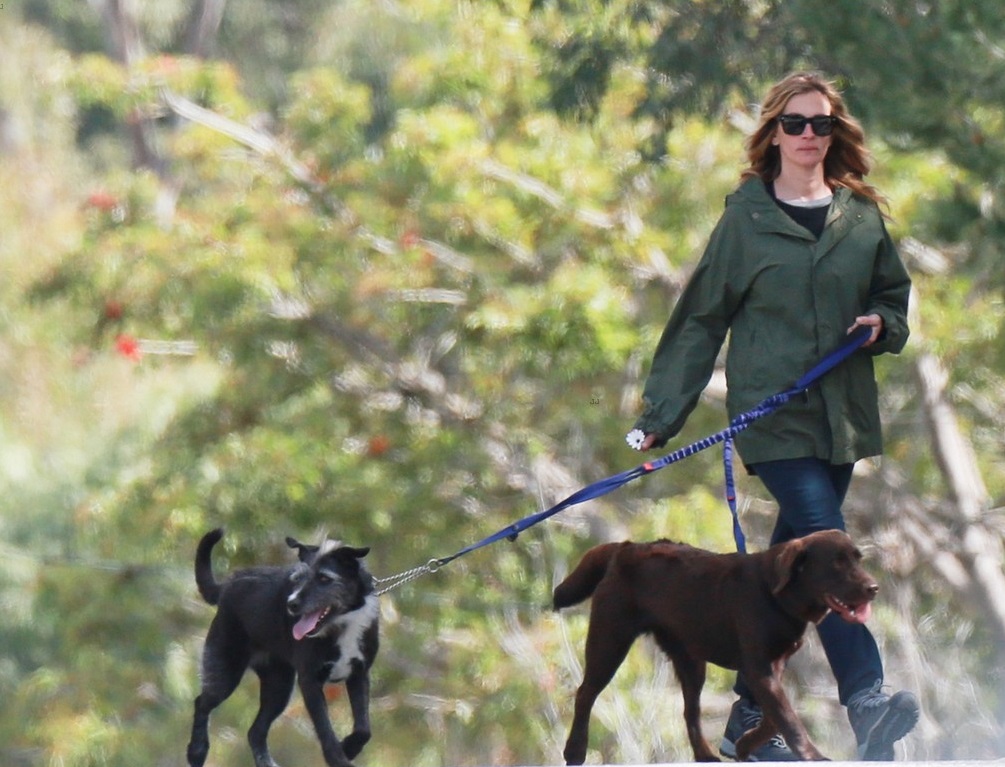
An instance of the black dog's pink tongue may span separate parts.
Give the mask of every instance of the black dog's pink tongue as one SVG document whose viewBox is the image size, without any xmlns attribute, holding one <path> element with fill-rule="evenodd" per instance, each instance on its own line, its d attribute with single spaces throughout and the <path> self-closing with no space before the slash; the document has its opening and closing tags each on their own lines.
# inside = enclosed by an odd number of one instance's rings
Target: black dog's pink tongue
<svg viewBox="0 0 1005 767">
<path fill-rule="evenodd" d="M 293 627 L 293 636 L 298 641 L 302 640 L 305 636 L 315 629 L 324 610 L 322 610 L 302 616 Z"/>
</svg>

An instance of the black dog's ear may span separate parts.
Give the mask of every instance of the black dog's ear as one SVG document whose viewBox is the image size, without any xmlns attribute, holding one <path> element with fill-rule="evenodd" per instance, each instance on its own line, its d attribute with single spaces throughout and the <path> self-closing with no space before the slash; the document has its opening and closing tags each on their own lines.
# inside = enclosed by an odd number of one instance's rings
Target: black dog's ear
<svg viewBox="0 0 1005 767">
<path fill-rule="evenodd" d="M 291 548 L 297 549 L 299 561 L 308 564 L 312 562 L 318 553 L 320 546 L 304 544 L 291 537 L 287 536 L 286 541 L 287 545 Z"/>
<path fill-rule="evenodd" d="M 343 567 L 349 568 L 353 571 L 360 571 L 365 569 L 362 560 L 370 550 L 369 547 L 340 546 L 329 554 L 335 562 L 337 562 Z"/>
<path fill-rule="evenodd" d="M 338 553 L 343 556 L 351 557 L 355 559 L 361 559 L 369 553 L 370 549 L 369 547 L 357 547 L 343 546 L 338 549 Z"/>
</svg>

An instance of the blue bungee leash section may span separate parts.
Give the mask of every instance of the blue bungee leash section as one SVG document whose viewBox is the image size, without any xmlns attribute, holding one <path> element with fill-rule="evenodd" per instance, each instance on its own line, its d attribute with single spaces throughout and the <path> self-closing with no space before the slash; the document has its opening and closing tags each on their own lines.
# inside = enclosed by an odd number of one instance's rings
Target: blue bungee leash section
<svg viewBox="0 0 1005 767">
<path fill-rule="evenodd" d="M 752 409 L 735 417 L 725 429 L 654 460 L 590 484 L 551 507 L 527 516 L 472 544 L 447 557 L 432 559 L 426 565 L 415 568 L 392 578 L 378 579 L 378 584 L 391 584 L 376 593 L 381 594 L 428 572 L 432 572 L 469 553 L 504 539 L 512 541 L 522 532 L 570 507 L 605 495 L 635 479 L 677 462 L 719 443 L 724 443 L 723 459 L 726 478 L 726 498 L 732 515 L 734 538 L 738 552 L 746 552 L 745 540 L 737 512 L 733 474 L 733 437 L 755 421 L 773 412 L 796 396 L 800 395 L 827 373 L 861 347 L 870 337 L 873 328 L 861 325 L 853 331 L 842 345 L 827 355 L 788 389 L 767 398 Z"/>
<path fill-rule="evenodd" d="M 740 416 L 731 423 L 731 427 L 741 418 L 749 417 L 743 428 L 751 422 L 773 411 L 795 396 L 800 394 L 862 346 L 871 337 L 872 327 L 863 325 L 856 328 L 848 337 L 845 343 L 829 354 L 800 378 L 791 388 L 762 402 L 753 410 Z M 745 537 L 739 519 L 736 503 L 736 496 L 733 469 L 733 440 L 731 435 L 724 440 L 723 459 L 726 490 L 726 499 L 732 516 L 734 540 L 738 552 L 746 553 Z"/>
</svg>

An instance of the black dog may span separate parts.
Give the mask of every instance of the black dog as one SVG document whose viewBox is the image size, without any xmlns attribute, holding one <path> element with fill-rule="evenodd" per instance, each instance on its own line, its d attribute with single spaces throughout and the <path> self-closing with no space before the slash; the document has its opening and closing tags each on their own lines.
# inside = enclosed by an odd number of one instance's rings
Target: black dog
<svg viewBox="0 0 1005 767">
<path fill-rule="evenodd" d="M 277 767 L 266 746 L 269 727 L 287 706 L 297 681 L 329 767 L 351 767 L 351 761 L 370 739 L 369 706 L 369 671 L 378 649 L 378 603 L 372 578 L 361 561 L 370 549 L 355 548 L 328 541 L 320 546 L 309 546 L 287 537 L 287 545 L 298 550 L 299 564 L 283 567 L 260 567 L 238 570 L 221 584 L 214 579 L 210 559 L 212 550 L 224 533 L 219 528 L 205 535 L 196 548 L 195 575 L 199 592 L 209 604 L 219 606 L 205 641 L 202 663 L 202 691 L 196 699 L 191 739 L 187 752 L 190 767 L 202 767 L 209 751 L 208 724 L 209 714 L 233 693 L 249 665 L 258 674 L 261 683 L 260 708 L 247 736 L 257 767 Z M 323 687 L 327 683 L 345 682 L 354 721 L 353 732 L 340 742 L 331 726 Z"/>
</svg>

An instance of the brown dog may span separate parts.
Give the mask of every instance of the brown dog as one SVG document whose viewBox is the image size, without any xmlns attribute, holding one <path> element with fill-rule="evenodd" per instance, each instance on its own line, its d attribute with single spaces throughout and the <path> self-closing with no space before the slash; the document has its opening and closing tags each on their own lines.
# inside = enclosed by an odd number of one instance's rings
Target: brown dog
<svg viewBox="0 0 1005 767">
<path fill-rule="evenodd" d="M 865 623 L 879 586 L 860 565 L 861 554 L 846 534 L 839 531 L 823 531 L 752 554 L 717 554 L 670 541 L 608 543 L 589 550 L 575 570 L 554 591 L 555 610 L 592 598 L 584 678 L 576 696 L 574 719 L 564 753 L 567 765 L 583 764 L 587 752 L 589 717 L 596 698 L 613 677 L 637 636 L 650 633 L 672 662 L 682 688 L 687 733 L 697 761 L 719 761 L 701 732 L 699 703 L 708 662 L 741 672 L 765 715 L 760 726 L 744 734 L 737 744 L 737 759 L 742 760 L 779 731 L 793 751 L 801 760 L 824 760 L 785 695 L 780 678 L 787 658 L 799 649 L 807 624 L 820 622 L 831 609 L 848 621 Z"/>
</svg>

